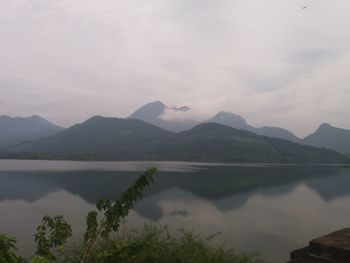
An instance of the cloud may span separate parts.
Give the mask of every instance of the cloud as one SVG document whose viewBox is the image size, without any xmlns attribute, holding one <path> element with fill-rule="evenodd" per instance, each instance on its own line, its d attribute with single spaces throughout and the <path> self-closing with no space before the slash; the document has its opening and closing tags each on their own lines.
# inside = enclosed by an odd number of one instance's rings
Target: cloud
<svg viewBox="0 0 350 263">
<path fill-rule="evenodd" d="M 175 106 L 171 108 L 173 110 L 177 112 L 186 112 L 190 110 L 191 110 L 191 108 L 187 106 L 179 106 L 177 107 Z"/>
<path fill-rule="evenodd" d="M 92 115 L 127 116 L 136 108 L 150 101 L 161 100 L 168 105 L 187 105 L 192 109 L 182 113 L 170 111 L 164 116 L 175 114 L 177 118 L 190 118 L 206 119 L 219 110 L 231 111 L 244 116 L 253 125 L 275 125 L 285 127 L 301 135 L 313 130 L 317 123 L 325 121 L 350 129 L 349 88 L 345 86 L 350 80 L 346 72 L 349 67 L 350 35 L 348 31 L 350 2 L 346 0 L 331 1 L 327 0 L 312 1 L 278 0 L 224 0 L 220 1 L 202 0 L 132 0 L 128 1 L 66 0 L 56 1 L 34 0 L 20 0 L 0 2 L 0 91 L 1 97 L 0 114 L 19 115 L 40 115 L 67 127 Z M 308 8 L 303 10 L 305 4 Z"/>
</svg>

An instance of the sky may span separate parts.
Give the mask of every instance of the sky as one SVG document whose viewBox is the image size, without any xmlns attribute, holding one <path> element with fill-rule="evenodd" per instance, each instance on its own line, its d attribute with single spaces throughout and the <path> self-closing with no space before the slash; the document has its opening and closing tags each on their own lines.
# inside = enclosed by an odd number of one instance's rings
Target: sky
<svg viewBox="0 0 350 263">
<path fill-rule="evenodd" d="M 350 129 L 350 0 L 344 0 L 128 0 L 10 0 L 0 0 L 0 115 L 19 116 L 39 115 L 59 125 L 67 127 L 95 115 L 125 117 L 144 104 L 152 101 L 159 100 L 170 106 L 188 106 L 192 109 L 183 117 L 204 120 L 221 110 L 233 112 L 244 117 L 250 125 L 258 126 L 277 126 L 285 128 L 302 137 L 313 131 L 324 121 L 335 126 Z"/>
</svg>

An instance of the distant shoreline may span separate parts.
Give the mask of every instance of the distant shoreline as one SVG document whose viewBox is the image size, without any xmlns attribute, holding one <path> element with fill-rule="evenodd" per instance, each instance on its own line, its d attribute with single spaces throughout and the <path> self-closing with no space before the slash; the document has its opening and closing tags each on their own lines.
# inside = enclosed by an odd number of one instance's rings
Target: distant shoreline
<svg viewBox="0 0 350 263">
<path fill-rule="evenodd" d="M 184 160 L 113 160 L 91 159 L 88 160 L 84 159 L 62 159 L 56 158 L 40 159 L 10 158 L 0 158 L 0 161 L 35 161 L 42 162 L 40 161 L 57 162 L 74 162 L 97 163 L 172 163 L 176 164 L 177 163 L 183 163 L 191 165 L 211 165 L 215 166 L 218 165 L 241 166 L 335 166 L 339 167 L 350 168 L 350 164 L 342 163 L 344 164 L 336 163 L 289 163 L 267 162 L 234 162 L 214 161 L 216 160 L 210 161 Z"/>
</svg>

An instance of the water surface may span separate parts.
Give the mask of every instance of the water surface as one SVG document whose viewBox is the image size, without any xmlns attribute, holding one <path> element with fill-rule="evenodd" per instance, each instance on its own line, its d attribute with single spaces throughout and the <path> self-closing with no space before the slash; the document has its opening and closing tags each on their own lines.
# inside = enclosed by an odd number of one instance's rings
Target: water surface
<svg viewBox="0 0 350 263">
<path fill-rule="evenodd" d="M 350 221 L 350 169 L 332 166 L 269 165 L 265 164 L 215 164 L 168 162 L 76 162 L 54 161 L 18 161 L 0 160 L 0 231 L 17 237 L 19 249 L 26 257 L 34 250 L 33 235 L 43 215 L 64 214 L 66 218 L 73 226 L 75 238 L 79 239 L 85 227 L 85 217 L 87 213 L 101 197 L 114 198 L 127 188 L 128 184 L 135 180 L 144 168 L 154 166 L 160 170 L 155 179 L 156 183 L 145 191 L 144 199 L 138 203 L 135 210 L 127 219 L 125 228 L 134 227 L 142 227 L 145 221 L 168 225 L 176 233 L 177 228 L 193 229 L 208 234 L 222 232 L 216 242 L 225 242 L 241 251 L 259 251 L 261 258 L 270 262 L 287 262 L 290 251 L 306 245 L 309 240 L 340 228 L 349 227 Z"/>
</svg>

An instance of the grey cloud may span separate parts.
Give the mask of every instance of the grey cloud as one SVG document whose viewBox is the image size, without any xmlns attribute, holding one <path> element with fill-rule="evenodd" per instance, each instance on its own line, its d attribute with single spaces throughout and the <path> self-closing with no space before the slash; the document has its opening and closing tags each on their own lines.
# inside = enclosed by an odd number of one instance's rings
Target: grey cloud
<svg viewBox="0 0 350 263">
<path fill-rule="evenodd" d="M 190 110 L 191 110 L 191 108 L 187 106 L 181 106 L 177 107 L 173 106 L 175 107 L 170 108 L 175 111 L 186 112 Z"/>
<path fill-rule="evenodd" d="M 219 110 L 232 111 L 244 116 L 254 125 L 275 125 L 285 127 L 300 134 L 310 131 L 315 124 L 308 124 L 309 118 L 321 123 L 331 117 L 324 112 L 337 112 L 339 117 L 332 116 L 344 127 L 350 127 L 349 109 L 345 102 L 350 100 L 348 70 L 350 62 L 350 37 L 347 26 L 350 21 L 347 11 L 350 7 L 350 2 L 343 0 L 335 1 L 321 0 L 311 4 L 306 13 L 301 8 L 301 4 L 294 0 L 273 0 L 263 1 L 225 0 L 221 1 L 201 0 L 137 0 L 123 1 L 71 0 L 52 1 L 40 0 L 22 0 L 18 1 L 1 1 L 0 6 L 0 114 L 27 116 L 37 114 L 46 117 L 60 125 L 69 126 L 92 115 L 127 116 L 136 108 L 150 101 L 161 100 L 168 105 L 187 105 L 192 109 L 186 113 L 205 119 Z M 323 96 L 330 89 L 333 96 Z"/>
<path fill-rule="evenodd" d="M 303 63 L 312 64 L 317 63 L 321 63 L 330 59 L 335 58 L 337 54 L 336 50 L 328 49 L 319 49 L 315 48 L 313 49 L 309 48 L 307 49 L 303 49 L 295 51 L 288 55 L 287 61 L 293 63 L 298 64 Z"/>
<path fill-rule="evenodd" d="M 242 71 L 239 77 L 245 84 L 259 92 L 268 92 L 287 87 L 289 84 L 307 76 L 316 68 L 320 65 L 332 62 L 341 54 L 340 50 L 314 49 L 303 49 L 290 52 L 285 60 L 288 66 L 287 68 L 282 71 L 278 70 L 274 70 L 274 72 L 264 72 L 264 70 L 251 72 L 248 68 Z"/>
<path fill-rule="evenodd" d="M 246 85 L 255 90 L 259 92 L 269 92 L 286 87 L 289 82 L 294 80 L 294 76 L 291 75 L 291 72 L 278 74 L 270 75 L 270 73 L 258 72 L 253 72 L 245 71 L 245 73 L 240 75 L 240 80 Z"/>
</svg>

